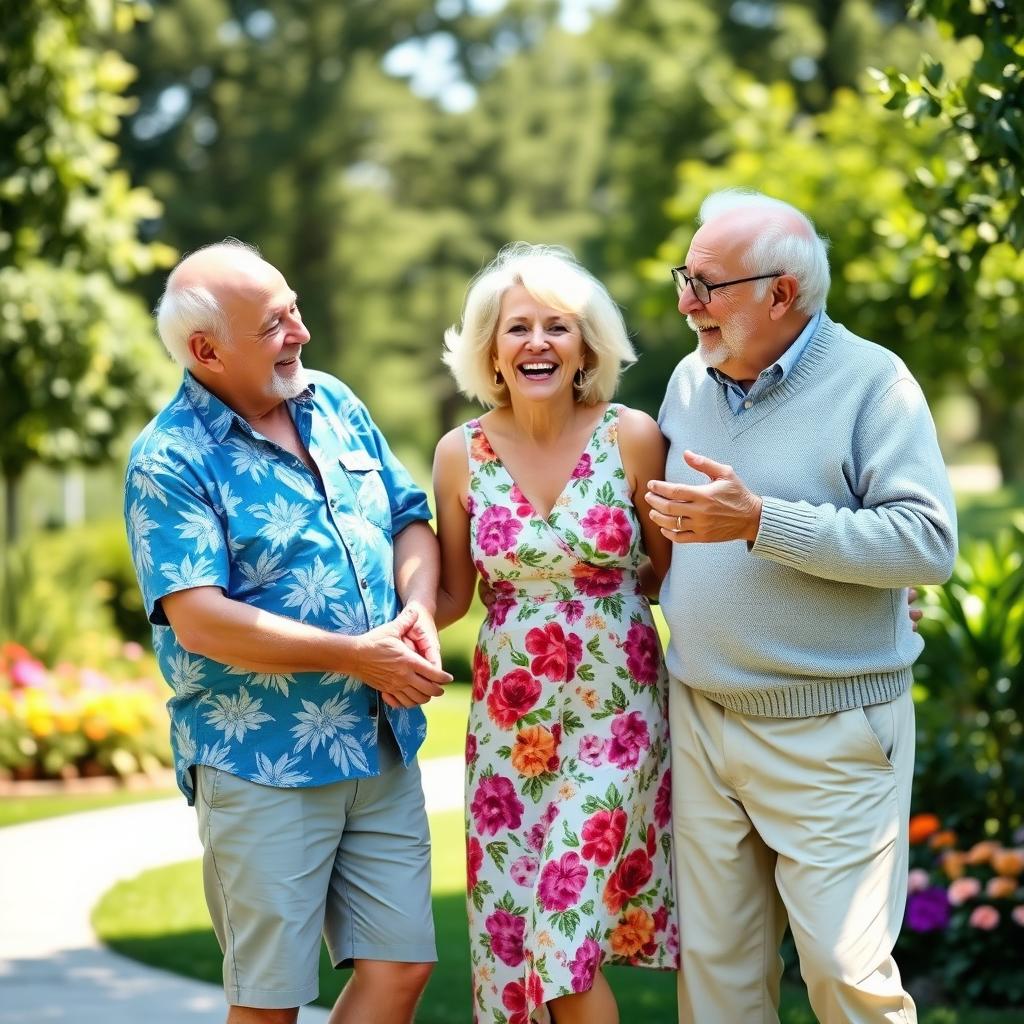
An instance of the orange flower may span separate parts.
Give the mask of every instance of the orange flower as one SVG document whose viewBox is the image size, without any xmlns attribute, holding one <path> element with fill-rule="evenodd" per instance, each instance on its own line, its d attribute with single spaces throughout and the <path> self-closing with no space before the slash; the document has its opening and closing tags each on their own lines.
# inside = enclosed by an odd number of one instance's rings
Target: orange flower
<svg viewBox="0 0 1024 1024">
<path fill-rule="evenodd" d="M 493 450 L 487 438 L 482 432 L 478 431 L 473 436 L 471 442 L 471 454 L 474 460 L 483 463 L 489 462 L 497 460 L 497 456 Z"/>
<path fill-rule="evenodd" d="M 941 824 L 937 816 L 933 814 L 923 813 L 911 817 L 909 823 L 909 841 L 911 845 L 923 843 L 939 831 Z"/>
<path fill-rule="evenodd" d="M 998 843 L 989 840 L 976 843 L 966 854 L 966 862 L 971 865 L 982 865 L 990 862 L 993 855 L 1001 850 L 1001 848 Z"/>
<path fill-rule="evenodd" d="M 1024 851 L 1018 850 L 1004 850 L 996 851 L 992 856 L 991 863 L 993 868 L 1000 876 L 1016 876 L 1024 872 Z"/>
<path fill-rule="evenodd" d="M 611 937 L 612 949 L 617 956 L 633 957 L 653 941 L 655 926 L 654 918 L 644 908 L 633 908 L 626 913 L 623 920 L 614 930 Z"/>
<path fill-rule="evenodd" d="M 511 755 L 512 766 L 524 777 L 534 777 L 557 767 L 558 759 L 556 754 L 554 737 L 548 729 L 540 725 L 523 728 L 517 735 Z"/>
<path fill-rule="evenodd" d="M 954 880 L 963 876 L 965 871 L 966 859 L 964 854 L 954 850 L 950 850 L 943 855 L 941 861 L 941 865 L 943 870 L 949 879 Z"/>
<path fill-rule="evenodd" d="M 996 899 L 1002 899 L 1011 898 L 1016 893 L 1018 886 L 1018 882 L 1016 878 L 1006 877 L 997 875 L 991 878 L 986 886 L 986 894 L 990 897 Z"/>
<path fill-rule="evenodd" d="M 934 849 L 944 849 L 954 847 L 957 841 L 956 833 L 952 830 L 945 830 L 934 833 L 929 840 L 929 846 Z"/>
</svg>

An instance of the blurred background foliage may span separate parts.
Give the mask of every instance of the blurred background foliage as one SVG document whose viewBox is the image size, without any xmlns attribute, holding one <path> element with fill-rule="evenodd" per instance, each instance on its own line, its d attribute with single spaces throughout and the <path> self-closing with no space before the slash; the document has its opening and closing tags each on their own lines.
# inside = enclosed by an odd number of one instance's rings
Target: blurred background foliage
<svg viewBox="0 0 1024 1024">
<path fill-rule="evenodd" d="M 305 361 L 345 378 L 363 398 L 414 474 L 426 484 L 434 440 L 470 412 L 439 361 L 443 329 L 458 319 L 467 282 L 505 242 L 517 239 L 566 244 L 605 282 L 621 305 L 641 358 L 624 377 L 620 398 L 654 413 L 671 369 L 693 342 L 677 311 L 668 269 L 683 259 L 702 197 L 713 188 L 746 184 L 807 209 L 831 242 L 834 277 L 828 309 L 852 329 L 898 351 L 926 387 L 959 493 L 964 554 L 955 581 L 930 596 L 918 695 L 923 741 L 918 802 L 969 830 L 993 834 L 1021 821 L 1021 500 L 1024 493 L 1022 106 L 1024 8 L 998 0 L 305 0 L 0 0 L 0 466 L 3 474 L 4 568 L 0 640 L 19 643 L 45 666 L 102 661 L 106 638 L 145 645 L 149 639 L 120 528 L 121 465 L 129 440 L 174 386 L 177 373 L 161 350 L 148 313 L 176 256 L 229 234 L 255 243 L 298 290 L 313 339 Z M 464 676 L 475 629 L 469 621 L 446 634 L 446 659 Z"/>
</svg>

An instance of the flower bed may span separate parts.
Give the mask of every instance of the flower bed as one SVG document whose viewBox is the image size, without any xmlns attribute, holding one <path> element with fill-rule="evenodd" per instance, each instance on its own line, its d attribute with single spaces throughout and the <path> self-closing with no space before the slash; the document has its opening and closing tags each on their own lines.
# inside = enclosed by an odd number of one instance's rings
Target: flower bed
<svg viewBox="0 0 1024 1024">
<path fill-rule="evenodd" d="M 952 1002 L 1001 1006 L 1019 1005 L 1024 998 L 1024 893 L 1024 834 L 1018 832 L 1009 846 L 989 839 L 967 844 L 932 814 L 913 815 L 910 824 L 911 857 L 904 927 L 897 945 L 897 959 L 907 977 L 927 977 L 935 982 Z"/>
<path fill-rule="evenodd" d="M 66 779 L 104 775 L 126 777 L 140 772 L 153 773 L 171 764 L 168 717 L 165 706 L 168 692 L 152 660 L 137 643 L 121 644 L 109 641 L 102 655 L 103 670 L 64 662 L 48 668 L 22 646 L 9 642 L 0 646 L 0 779 Z"/>
</svg>

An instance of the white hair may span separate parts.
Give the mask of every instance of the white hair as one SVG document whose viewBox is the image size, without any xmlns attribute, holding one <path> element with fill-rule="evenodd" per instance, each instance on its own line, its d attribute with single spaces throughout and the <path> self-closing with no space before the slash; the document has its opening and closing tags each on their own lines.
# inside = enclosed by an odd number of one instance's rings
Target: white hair
<svg viewBox="0 0 1024 1024">
<path fill-rule="evenodd" d="M 490 407 L 507 405 L 510 399 L 506 385 L 495 380 L 492 362 L 494 339 L 503 296 L 511 288 L 521 284 L 536 301 L 574 317 L 579 325 L 586 351 L 582 384 L 575 389 L 577 400 L 587 405 L 612 399 L 623 367 L 636 359 L 620 310 L 602 284 L 578 263 L 570 251 L 561 247 L 518 242 L 507 245 L 470 283 L 463 310 L 461 329 L 453 325 L 445 332 L 443 361 L 450 369 L 461 393 Z"/>
<path fill-rule="evenodd" d="M 750 189 L 730 188 L 709 194 L 701 205 L 697 223 L 701 225 L 725 213 L 740 209 L 747 209 L 768 215 L 766 222 L 755 235 L 745 255 L 744 263 L 752 275 L 782 272 L 795 278 L 798 282 L 797 309 L 809 315 L 814 315 L 824 308 L 830 285 L 827 238 L 818 235 L 812 221 L 794 206 Z M 756 283 L 755 298 L 762 299 L 770 285 L 769 280 Z M 794 218 L 804 230 L 794 231 Z"/>
<path fill-rule="evenodd" d="M 230 236 L 221 242 L 205 246 L 183 257 L 169 275 L 163 292 L 155 308 L 158 333 L 167 351 L 176 362 L 189 369 L 195 362 L 188 348 L 189 338 L 197 331 L 205 332 L 223 343 L 228 343 L 230 336 L 228 318 L 221 304 L 211 291 L 203 286 L 181 287 L 176 285 L 176 272 L 188 258 L 198 253 L 223 250 L 233 255 L 245 254 L 260 259 L 259 249 Z"/>
</svg>

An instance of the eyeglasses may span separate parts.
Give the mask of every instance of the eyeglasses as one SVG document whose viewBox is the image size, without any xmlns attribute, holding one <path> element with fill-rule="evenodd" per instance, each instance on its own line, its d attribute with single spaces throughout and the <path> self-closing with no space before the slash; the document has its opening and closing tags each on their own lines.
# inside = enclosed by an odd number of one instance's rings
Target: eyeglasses
<svg viewBox="0 0 1024 1024">
<path fill-rule="evenodd" d="M 738 284 L 781 276 L 784 272 L 776 272 L 711 284 L 705 282 L 699 278 L 688 275 L 685 266 L 672 268 L 671 272 L 678 295 L 682 295 L 687 285 L 691 287 L 697 300 L 703 304 L 709 303 L 711 299 L 711 294 L 714 290 Z"/>
</svg>

